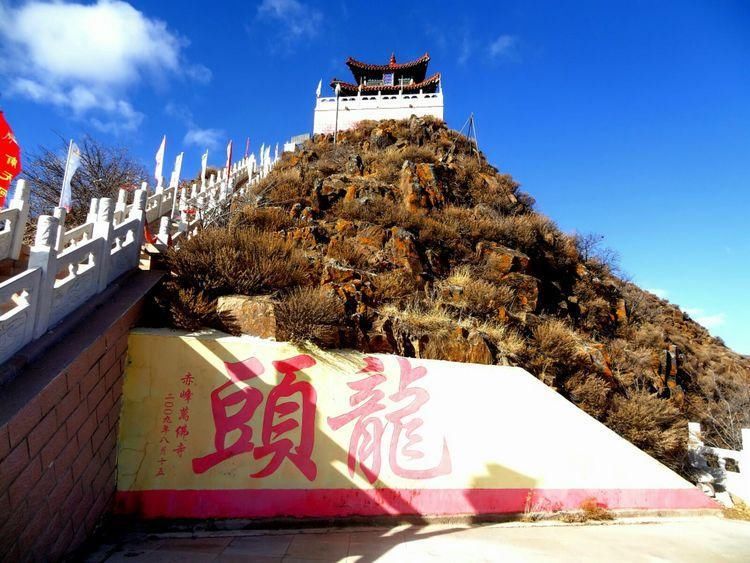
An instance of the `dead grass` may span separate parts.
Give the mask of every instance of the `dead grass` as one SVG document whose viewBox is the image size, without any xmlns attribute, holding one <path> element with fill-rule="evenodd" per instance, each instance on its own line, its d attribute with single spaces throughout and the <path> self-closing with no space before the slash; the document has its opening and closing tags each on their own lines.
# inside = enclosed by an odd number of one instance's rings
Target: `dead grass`
<svg viewBox="0 0 750 563">
<path fill-rule="evenodd" d="M 455 299 L 448 301 L 448 305 L 457 308 L 462 314 L 482 318 L 497 318 L 501 309 L 510 309 L 515 299 L 515 291 L 507 285 L 490 283 L 478 277 L 470 266 L 463 266 L 453 270 L 447 278 L 438 283 L 438 289 L 444 295 L 448 293 L 455 294 Z"/>
<path fill-rule="evenodd" d="M 555 386 L 562 382 L 566 377 L 578 371 L 583 357 L 580 339 L 575 330 L 562 320 L 549 318 L 544 320 L 532 330 L 534 347 L 529 358 L 529 368 L 543 381 L 549 385 Z"/>
<path fill-rule="evenodd" d="M 402 270 L 392 270 L 377 274 L 374 280 L 375 294 L 376 301 L 380 303 L 407 297 L 414 297 L 420 288 L 413 276 Z"/>
<path fill-rule="evenodd" d="M 614 520 L 615 517 L 613 513 L 603 505 L 599 503 L 595 498 L 591 497 L 582 501 L 579 506 L 579 511 L 569 511 L 561 512 L 557 518 L 562 521 L 568 523 L 581 523 L 589 521 L 607 521 Z"/>
<path fill-rule="evenodd" d="M 251 228 L 260 231 L 280 232 L 293 227 L 296 223 L 288 211 L 279 207 L 258 207 L 251 205 L 247 205 L 233 215 L 231 223 L 232 228 L 243 229 Z"/>
<path fill-rule="evenodd" d="M 325 348 L 337 346 L 340 342 L 340 330 L 345 327 L 347 323 L 343 304 L 336 296 L 327 291 L 317 288 L 299 288 L 288 294 L 276 307 L 277 339 L 299 343 L 308 341 Z"/>
<path fill-rule="evenodd" d="M 247 295 L 266 294 L 305 284 L 309 281 L 312 273 L 309 263 L 302 252 L 278 234 L 253 230 L 207 229 L 182 244 L 179 251 L 169 251 L 165 256 L 171 280 L 180 287 L 200 290 L 209 301 L 222 295 L 235 294 Z"/>
<path fill-rule="evenodd" d="M 685 420 L 677 406 L 646 391 L 632 391 L 626 396 L 616 396 L 612 402 L 612 407 L 607 415 L 606 422 L 607 426 L 660 461 L 675 469 L 679 469 L 685 456 L 687 443 L 687 433 L 685 429 Z"/>
<path fill-rule="evenodd" d="M 738 498 L 733 496 L 732 500 L 734 504 L 732 508 L 725 508 L 723 511 L 723 515 L 727 518 L 738 520 L 750 521 L 750 506 Z"/>
</svg>

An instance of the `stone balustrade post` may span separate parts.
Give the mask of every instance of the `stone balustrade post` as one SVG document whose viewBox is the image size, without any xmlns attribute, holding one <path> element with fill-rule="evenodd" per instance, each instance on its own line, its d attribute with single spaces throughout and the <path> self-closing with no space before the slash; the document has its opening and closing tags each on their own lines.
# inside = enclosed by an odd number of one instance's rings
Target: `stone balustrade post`
<svg viewBox="0 0 750 563">
<path fill-rule="evenodd" d="M 29 200 L 30 192 L 29 187 L 23 179 L 16 181 L 16 187 L 13 197 L 8 206 L 9 209 L 18 209 L 19 211 L 16 223 L 12 226 L 13 232 L 9 256 L 11 259 L 16 260 L 19 258 L 29 214 L 30 205 Z"/>
<path fill-rule="evenodd" d="M 98 216 L 98 212 L 99 198 L 92 198 L 90 203 L 90 207 L 86 217 L 86 223 L 92 223 L 96 222 Z"/>
<path fill-rule="evenodd" d="M 157 236 L 157 242 L 167 248 L 169 242 L 171 221 L 168 217 L 164 216 L 160 220 L 159 230 Z"/>
<path fill-rule="evenodd" d="M 742 449 L 740 453 L 739 468 L 741 477 L 744 483 L 744 489 L 748 497 L 750 497 L 750 428 L 741 429 L 741 445 Z M 750 501 L 750 498 L 745 499 Z"/>
<path fill-rule="evenodd" d="M 98 291 L 101 292 L 106 288 L 108 284 L 112 243 L 113 216 L 114 210 L 114 202 L 112 198 L 101 198 L 99 204 L 99 210 L 97 221 L 94 226 L 94 239 L 98 238 L 102 240 L 100 256 L 96 258 L 95 266 L 98 272 Z"/>
<path fill-rule="evenodd" d="M 144 189 L 135 190 L 133 203 L 130 212 L 129 218 L 136 219 L 140 222 L 140 225 L 135 228 L 135 242 L 139 249 L 142 246 L 144 237 L 144 230 L 146 226 L 146 207 L 147 195 Z M 137 267 L 139 259 L 140 259 L 138 253 L 134 267 Z"/>
<path fill-rule="evenodd" d="M 57 218 L 58 222 L 57 231 L 55 239 L 55 244 L 54 248 L 59 254 L 63 249 L 63 243 L 65 231 L 65 224 L 67 212 L 64 207 L 55 207 L 53 211 L 53 216 Z"/>
<path fill-rule="evenodd" d="M 114 223 L 118 224 L 124 221 L 126 217 L 127 203 L 127 191 L 124 189 L 119 189 L 118 194 L 117 201 L 115 205 L 114 218 Z"/>
<path fill-rule="evenodd" d="M 48 215 L 41 215 L 38 219 L 35 240 L 30 250 L 29 269 L 38 268 L 42 270 L 42 274 L 40 283 L 36 317 L 35 319 L 33 337 L 38 338 L 46 332 L 48 327 L 55 279 L 57 274 L 57 261 L 58 255 L 55 247 L 58 228 L 58 218 Z"/>
</svg>

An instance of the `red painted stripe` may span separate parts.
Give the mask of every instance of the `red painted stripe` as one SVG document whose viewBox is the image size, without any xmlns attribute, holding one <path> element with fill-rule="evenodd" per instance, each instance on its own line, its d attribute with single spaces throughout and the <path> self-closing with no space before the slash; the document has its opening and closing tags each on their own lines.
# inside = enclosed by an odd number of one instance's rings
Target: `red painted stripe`
<svg viewBox="0 0 750 563">
<path fill-rule="evenodd" d="M 578 508 L 582 501 L 593 497 L 602 505 L 611 509 L 693 509 L 718 508 L 717 504 L 697 489 L 524 489 L 314 489 L 172 490 L 119 491 L 116 496 L 115 511 L 120 514 L 133 514 L 145 518 L 260 518 L 283 517 L 333 517 L 391 515 L 428 515 L 432 516 L 521 513 L 529 504 L 536 510 L 568 510 Z"/>
</svg>

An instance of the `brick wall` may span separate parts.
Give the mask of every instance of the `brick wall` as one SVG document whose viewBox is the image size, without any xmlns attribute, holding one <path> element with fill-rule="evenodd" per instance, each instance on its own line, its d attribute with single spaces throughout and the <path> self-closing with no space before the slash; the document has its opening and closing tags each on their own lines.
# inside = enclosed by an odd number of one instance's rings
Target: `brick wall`
<svg viewBox="0 0 750 563">
<path fill-rule="evenodd" d="M 75 334 L 60 341 L 56 348 L 43 353 L 41 360 L 17 376 L 7 391 L 0 392 L 0 404 L 6 399 L 15 405 L 2 405 L 6 411 L 0 421 L 0 556 L 10 561 L 32 560 L 55 560 L 79 546 L 92 532 L 110 507 L 116 484 L 116 447 L 124 368 L 126 364 L 128 332 L 140 315 L 144 293 L 139 299 L 120 304 L 128 307 L 112 310 L 111 303 L 96 313 L 100 318 L 86 320 Z"/>
</svg>

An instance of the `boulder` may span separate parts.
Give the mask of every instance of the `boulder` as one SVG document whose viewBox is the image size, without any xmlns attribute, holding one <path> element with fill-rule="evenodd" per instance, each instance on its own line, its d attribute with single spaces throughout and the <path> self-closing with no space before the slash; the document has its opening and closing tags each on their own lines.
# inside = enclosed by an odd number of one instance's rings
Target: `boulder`
<svg viewBox="0 0 750 563">
<path fill-rule="evenodd" d="M 405 206 L 408 210 L 429 209 L 445 206 L 446 196 L 436 174 L 434 165 L 427 163 L 413 163 L 405 160 L 401 171 L 399 185 Z"/>
<path fill-rule="evenodd" d="M 275 338 L 277 328 L 275 312 L 276 303 L 271 298 L 263 296 L 228 295 L 217 298 L 217 310 L 227 331 L 233 333 L 241 333 L 266 338 Z"/>
<path fill-rule="evenodd" d="M 391 145 L 395 142 L 394 136 L 382 126 L 378 126 L 372 130 L 369 141 L 371 146 L 378 149 L 383 149 Z"/>
<path fill-rule="evenodd" d="M 529 275 L 514 272 L 503 277 L 502 281 L 506 283 L 513 288 L 516 294 L 516 307 L 521 310 L 527 312 L 536 312 L 539 300 L 539 287 L 540 283 L 538 279 Z"/>
<path fill-rule="evenodd" d="M 528 273 L 530 259 L 526 254 L 493 242 L 485 241 L 480 241 L 476 247 L 476 255 L 479 260 L 484 260 L 488 268 L 491 268 L 493 272 L 496 276 L 502 276 L 513 272 Z"/>
<path fill-rule="evenodd" d="M 424 271 L 416 245 L 414 235 L 404 229 L 397 227 L 390 228 L 391 235 L 385 248 L 390 252 L 393 262 L 400 266 L 415 277 L 420 276 Z"/>
</svg>

